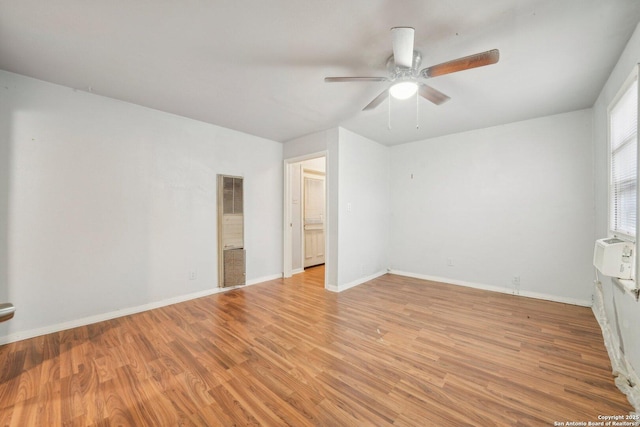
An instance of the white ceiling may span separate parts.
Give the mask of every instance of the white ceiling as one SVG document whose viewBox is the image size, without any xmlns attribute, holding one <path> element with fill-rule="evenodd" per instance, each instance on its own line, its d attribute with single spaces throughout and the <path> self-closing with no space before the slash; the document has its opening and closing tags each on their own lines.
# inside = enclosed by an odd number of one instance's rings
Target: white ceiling
<svg viewBox="0 0 640 427">
<path fill-rule="evenodd" d="M 0 69 L 169 112 L 282 142 L 324 129 L 340 126 L 388 145 L 590 107 L 640 19 L 639 0 L 314 0 L 156 0 L 1 0 L 0 5 Z M 414 26 L 416 50 L 422 51 L 424 67 L 497 47 L 502 55 L 498 64 L 434 78 L 428 83 L 453 98 L 439 107 L 421 99 L 418 105 L 420 129 L 416 129 L 416 99 L 381 104 L 375 111 L 360 111 L 385 87 L 383 83 L 323 83 L 324 76 L 386 76 L 385 60 L 392 54 L 390 28 L 394 26 Z"/>
</svg>

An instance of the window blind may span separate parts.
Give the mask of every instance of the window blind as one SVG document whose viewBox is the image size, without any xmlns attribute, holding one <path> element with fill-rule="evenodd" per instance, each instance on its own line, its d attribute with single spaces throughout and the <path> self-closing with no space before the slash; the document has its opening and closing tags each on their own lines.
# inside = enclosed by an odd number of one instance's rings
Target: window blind
<svg viewBox="0 0 640 427">
<path fill-rule="evenodd" d="M 611 163 L 610 168 L 611 172 L 610 181 L 610 227 L 613 232 L 622 233 L 635 237 L 636 231 L 637 193 L 637 149 L 638 107 L 638 82 L 636 77 L 610 111 L 610 155 Z"/>
</svg>

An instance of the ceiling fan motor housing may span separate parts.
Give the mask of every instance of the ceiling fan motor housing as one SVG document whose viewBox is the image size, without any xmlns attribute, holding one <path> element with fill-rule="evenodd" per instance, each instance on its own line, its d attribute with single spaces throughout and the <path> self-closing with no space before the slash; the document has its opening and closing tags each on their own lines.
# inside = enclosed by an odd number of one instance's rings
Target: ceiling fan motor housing
<svg viewBox="0 0 640 427">
<path fill-rule="evenodd" d="M 413 50 L 413 56 L 412 67 L 410 68 L 399 66 L 395 64 L 394 55 L 391 55 L 386 62 L 386 66 L 388 70 L 389 74 L 389 81 L 400 81 L 412 79 L 416 79 L 419 75 L 419 68 L 421 64 L 422 56 L 419 51 Z"/>
</svg>

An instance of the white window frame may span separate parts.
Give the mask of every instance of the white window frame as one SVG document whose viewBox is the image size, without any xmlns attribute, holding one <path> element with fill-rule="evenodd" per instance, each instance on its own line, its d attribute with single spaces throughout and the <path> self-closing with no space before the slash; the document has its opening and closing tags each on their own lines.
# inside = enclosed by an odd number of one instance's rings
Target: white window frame
<svg viewBox="0 0 640 427">
<path fill-rule="evenodd" d="M 608 167 L 608 225 L 609 235 L 618 237 L 635 243 L 638 232 L 638 201 L 640 200 L 638 196 L 638 166 L 640 163 L 636 157 L 636 213 L 635 236 L 620 230 L 614 229 L 613 222 L 613 191 L 612 168 L 612 158 L 611 123 L 611 113 L 621 99 L 627 92 L 634 82 L 638 81 L 638 65 L 636 65 L 633 70 L 611 102 L 607 110 Z M 638 146 L 638 133 L 636 128 L 636 143 Z M 640 93 L 640 81 L 637 87 Z M 640 103 L 640 94 L 637 94 Z M 640 150 L 637 149 L 637 154 L 640 154 Z M 637 123 L 640 124 L 640 119 Z"/>
</svg>

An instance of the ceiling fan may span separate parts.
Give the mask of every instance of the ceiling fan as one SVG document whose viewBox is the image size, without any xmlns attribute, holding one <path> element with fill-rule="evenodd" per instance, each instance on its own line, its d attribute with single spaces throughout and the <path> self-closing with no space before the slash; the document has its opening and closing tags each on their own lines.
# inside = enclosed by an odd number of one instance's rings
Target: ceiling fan
<svg viewBox="0 0 640 427">
<path fill-rule="evenodd" d="M 421 53 L 414 50 L 414 28 L 408 27 L 395 27 L 391 29 L 392 35 L 393 53 L 387 60 L 387 68 L 389 73 L 388 77 L 325 77 L 324 82 L 390 82 L 389 86 L 368 104 L 362 111 L 373 109 L 383 102 L 388 93 L 396 99 L 407 99 L 416 93 L 433 103 L 439 105 L 449 100 L 448 96 L 421 81 L 423 80 L 447 74 L 483 66 L 497 63 L 499 59 L 499 50 L 495 49 L 480 53 L 456 59 L 436 65 L 430 66 L 419 70 L 422 58 Z"/>
</svg>

